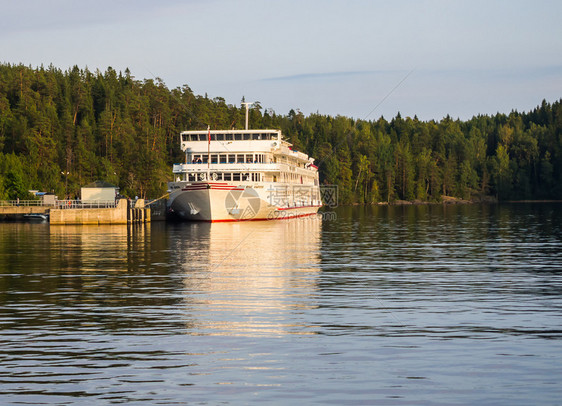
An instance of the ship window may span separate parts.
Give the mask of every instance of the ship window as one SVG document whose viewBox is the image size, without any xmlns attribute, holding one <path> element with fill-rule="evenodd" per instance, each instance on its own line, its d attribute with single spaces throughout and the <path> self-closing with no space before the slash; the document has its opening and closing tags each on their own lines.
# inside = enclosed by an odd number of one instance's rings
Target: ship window
<svg viewBox="0 0 562 406">
<path fill-rule="evenodd" d="M 220 163 L 223 164 L 227 163 L 227 155 L 225 154 L 221 154 L 220 157 Z"/>
<path fill-rule="evenodd" d="M 194 155 L 193 157 L 193 161 L 191 162 L 196 163 L 200 163 L 202 162 L 201 155 Z"/>
<path fill-rule="evenodd" d="M 219 141 L 223 141 L 224 139 L 224 134 L 216 134 L 216 140 Z"/>
<path fill-rule="evenodd" d="M 227 181 L 231 181 L 232 179 L 232 174 L 230 173 L 224 173 L 223 176 L 223 180 Z"/>
<path fill-rule="evenodd" d="M 234 134 L 235 138 L 235 140 L 242 140 L 242 134 Z"/>
<path fill-rule="evenodd" d="M 183 142 L 190 140 L 188 138 L 188 135 L 186 134 L 182 134 L 182 138 L 181 136 Z"/>
<path fill-rule="evenodd" d="M 247 154 L 246 157 L 246 163 L 251 163 L 253 162 L 252 157 L 252 155 L 251 154 Z"/>
<path fill-rule="evenodd" d="M 236 161 L 236 155 L 232 154 L 229 154 L 228 157 L 228 162 L 231 163 L 235 163 Z"/>
<path fill-rule="evenodd" d="M 208 163 L 208 157 L 207 155 L 203 155 L 202 160 L 203 163 Z"/>
<path fill-rule="evenodd" d="M 252 134 L 252 140 L 260 140 L 261 138 L 261 134 Z"/>
<path fill-rule="evenodd" d="M 199 141 L 206 141 L 207 139 L 207 134 L 198 134 L 198 137 Z"/>
<path fill-rule="evenodd" d="M 225 138 L 227 141 L 232 141 L 233 139 L 233 134 L 227 134 L 226 133 Z"/>
<path fill-rule="evenodd" d="M 211 157 L 211 163 L 214 164 L 218 163 L 218 156 L 216 154 L 212 154 Z"/>
<path fill-rule="evenodd" d="M 250 140 L 251 138 L 251 134 L 245 134 L 243 135 L 244 139 L 245 140 Z"/>
<path fill-rule="evenodd" d="M 237 157 L 237 163 L 244 163 L 244 154 L 238 154 Z"/>
<path fill-rule="evenodd" d="M 240 181 L 240 173 L 233 173 L 232 176 L 232 180 L 235 181 Z"/>
</svg>

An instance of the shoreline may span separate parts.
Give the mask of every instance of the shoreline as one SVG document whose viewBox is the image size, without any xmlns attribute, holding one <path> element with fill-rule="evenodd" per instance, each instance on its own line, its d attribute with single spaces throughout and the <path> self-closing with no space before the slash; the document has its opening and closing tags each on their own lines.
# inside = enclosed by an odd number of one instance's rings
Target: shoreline
<svg viewBox="0 0 562 406">
<path fill-rule="evenodd" d="M 547 199 L 529 200 L 510 200 L 500 201 L 493 196 L 487 196 L 479 198 L 469 199 L 470 200 L 448 196 L 443 196 L 441 201 L 427 201 L 415 200 L 411 201 L 403 200 L 398 200 L 390 202 L 378 202 L 362 204 L 358 203 L 351 203 L 346 206 L 397 206 L 420 205 L 451 205 L 474 204 L 485 204 L 514 203 L 520 204 L 531 203 L 562 203 L 562 200 L 551 200 Z"/>
</svg>

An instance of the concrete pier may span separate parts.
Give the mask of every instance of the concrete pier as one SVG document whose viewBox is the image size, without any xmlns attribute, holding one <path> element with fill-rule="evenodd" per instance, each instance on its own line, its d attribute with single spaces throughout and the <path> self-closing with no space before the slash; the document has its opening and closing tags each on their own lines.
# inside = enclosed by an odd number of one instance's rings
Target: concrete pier
<svg viewBox="0 0 562 406">
<path fill-rule="evenodd" d="M 115 207 L 97 207 L 93 203 L 83 204 L 78 201 L 69 201 L 67 206 L 66 201 L 56 206 L 30 206 L 0 205 L 0 221 L 5 220 L 10 220 L 14 221 L 23 220 L 25 214 L 48 214 L 50 223 L 56 225 L 84 225 L 89 224 L 93 225 L 110 224 L 135 224 L 151 222 L 152 221 L 165 220 L 166 206 L 166 200 L 158 200 L 155 204 L 145 205 L 145 199 L 139 199 L 135 201 L 134 207 L 129 207 L 130 203 L 125 199 L 120 199 Z"/>
<path fill-rule="evenodd" d="M 5 215 L 15 215 L 36 214 L 44 214 L 49 212 L 50 208 L 49 206 L 0 206 L 0 216 Z"/>
<path fill-rule="evenodd" d="M 112 224 L 126 224 L 150 222 L 150 214 L 149 209 L 144 208 L 144 201 L 138 200 L 134 208 L 130 208 L 126 199 L 120 199 L 116 208 L 102 208 L 50 209 L 50 223 L 55 225 L 66 224 L 89 224 L 93 225 Z"/>
</svg>

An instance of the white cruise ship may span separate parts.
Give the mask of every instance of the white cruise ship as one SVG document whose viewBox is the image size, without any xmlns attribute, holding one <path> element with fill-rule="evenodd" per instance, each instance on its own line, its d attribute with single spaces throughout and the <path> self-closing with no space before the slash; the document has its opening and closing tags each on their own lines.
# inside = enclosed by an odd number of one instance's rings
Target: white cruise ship
<svg viewBox="0 0 562 406">
<path fill-rule="evenodd" d="M 249 220 L 270 220 L 291 218 L 316 214 L 322 204 L 319 187 L 318 169 L 314 164 L 314 159 L 303 153 L 292 150 L 291 144 L 283 140 L 280 130 L 246 130 L 185 131 L 180 134 L 181 149 L 185 154 L 185 163 L 173 164 L 174 181 L 168 184 L 170 195 L 168 203 L 170 211 L 186 220 L 218 222 Z"/>
</svg>

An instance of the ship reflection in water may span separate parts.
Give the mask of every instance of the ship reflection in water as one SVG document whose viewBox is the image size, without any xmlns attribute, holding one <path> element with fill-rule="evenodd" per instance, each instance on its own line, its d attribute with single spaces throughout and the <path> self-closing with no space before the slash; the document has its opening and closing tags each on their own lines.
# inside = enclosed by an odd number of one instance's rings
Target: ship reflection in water
<svg viewBox="0 0 562 406">
<path fill-rule="evenodd" d="M 298 312 L 316 307 L 315 296 L 319 271 L 319 254 L 321 221 L 315 217 L 280 221 L 247 222 L 233 223 L 198 223 L 189 225 L 189 237 L 177 242 L 185 275 L 185 298 L 189 320 L 187 327 L 189 335 L 216 335 L 275 336 L 289 334 L 313 334 L 313 329 L 304 322 L 299 323 Z"/>
</svg>

